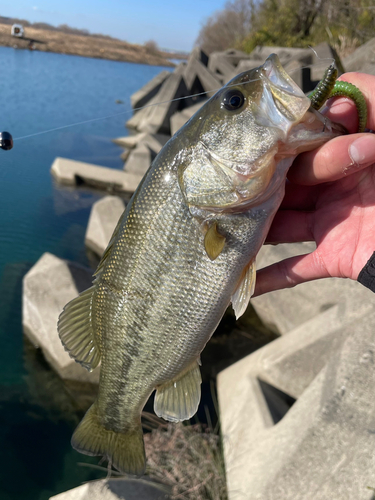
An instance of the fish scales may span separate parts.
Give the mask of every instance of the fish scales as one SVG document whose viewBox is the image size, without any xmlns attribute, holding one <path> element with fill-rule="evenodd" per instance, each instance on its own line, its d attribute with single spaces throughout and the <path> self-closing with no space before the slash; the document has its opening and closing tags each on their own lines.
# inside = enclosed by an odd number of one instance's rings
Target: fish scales
<svg viewBox="0 0 375 500">
<path fill-rule="evenodd" d="M 102 332 L 103 344 L 102 351 L 114 353 L 113 358 L 119 352 L 127 353 L 126 359 L 109 359 L 108 364 L 112 369 L 110 378 L 107 373 L 107 358 L 102 359 L 100 390 L 98 400 L 99 408 L 103 400 L 104 415 L 110 413 L 109 409 L 114 403 L 113 398 L 122 402 L 124 419 L 130 418 L 128 408 L 132 406 L 136 416 L 155 386 L 163 383 L 174 377 L 198 357 L 229 303 L 233 285 L 227 279 L 228 274 L 236 282 L 249 257 L 230 245 L 213 264 L 204 250 L 203 235 L 187 207 L 177 183 L 177 163 L 171 168 L 170 164 L 160 162 L 155 168 L 155 178 L 150 179 L 154 196 L 152 202 L 146 183 L 129 211 L 128 220 L 134 221 L 121 228 L 118 241 L 100 276 L 105 293 L 111 293 L 114 287 L 122 290 L 119 298 L 113 296 L 109 301 L 111 307 L 103 312 L 107 315 L 103 323 L 119 326 L 109 336 Z M 245 217 L 235 233 L 232 222 L 228 221 L 228 238 L 242 240 L 244 246 L 255 232 L 255 220 Z M 139 400 L 140 407 L 134 407 L 134 392 L 128 390 L 128 379 L 141 381 L 135 392 L 142 396 Z M 113 276 L 113 260 L 123 263 Z M 166 196 L 165 174 L 170 176 Z M 148 363 L 150 355 L 156 361 L 151 368 Z M 150 381 L 147 387 L 144 383 L 146 374 Z M 126 317 L 118 314 L 126 309 Z M 96 313 L 102 318 L 103 309 Z M 217 301 L 213 302 L 211 297 L 216 297 Z M 126 327 L 127 335 L 122 334 Z M 227 294 L 222 293 L 227 287 Z"/>
<path fill-rule="evenodd" d="M 310 101 L 284 71 L 274 54 L 259 68 L 239 75 L 210 99 L 164 147 L 154 161 L 121 218 L 96 272 L 94 285 L 67 305 L 60 316 L 58 328 L 61 340 L 71 356 L 88 369 L 93 369 L 101 362 L 98 397 L 74 433 L 71 444 L 81 453 L 105 456 L 119 471 L 140 475 L 145 471 L 145 458 L 140 416 L 148 397 L 156 388 L 155 412 L 169 421 L 180 421 L 195 415 L 200 399 L 200 355 L 231 301 L 237 317 L 244 312 L 254 289 L 255 279 L 255 259 L 283 197 L 286 172 L 299 151 L 311 149 L 344 132 L 310 108 Z"/>
</svg>

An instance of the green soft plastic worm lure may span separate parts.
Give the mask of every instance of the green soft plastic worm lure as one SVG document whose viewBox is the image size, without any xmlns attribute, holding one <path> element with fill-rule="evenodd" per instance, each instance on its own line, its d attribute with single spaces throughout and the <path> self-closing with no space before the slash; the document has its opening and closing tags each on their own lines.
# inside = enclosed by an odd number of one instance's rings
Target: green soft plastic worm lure
<svg viewBox="0 0 375 500">
<path fill-rule="evenodd" d="M 322 79 L 314 90 L 309 95 L 312 107 L 318 111 L 329 98 L 342 96 L 347 97 L 353 101 L 357 109 L 359 121 L 358 132 L 364 132 L 366 127 L 367 117 L 367 107 L 365 99 L 360 90 L 353 84 L 343 81 L 337 81 L 338 72 L 334 64 L 331 64 L 325 73 Z"/>
</svg>

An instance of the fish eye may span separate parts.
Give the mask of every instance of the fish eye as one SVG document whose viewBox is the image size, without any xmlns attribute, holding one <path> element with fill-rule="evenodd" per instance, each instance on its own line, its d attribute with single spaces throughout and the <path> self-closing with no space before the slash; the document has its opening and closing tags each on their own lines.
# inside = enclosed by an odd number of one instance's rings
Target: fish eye
<svg viewBox="0 0 375 500">
<path fill-rule="evenodd" d="M 223 98 L 222 103 L 223 105 L 226 109 L 231 111 L 240 109 L 243 105 L 245 100 L 244 96 L 241 91 L 237 90 L 238 89 L 234 89 L 232 90 L 228 90 L 225 94 Z"/>
</svg>

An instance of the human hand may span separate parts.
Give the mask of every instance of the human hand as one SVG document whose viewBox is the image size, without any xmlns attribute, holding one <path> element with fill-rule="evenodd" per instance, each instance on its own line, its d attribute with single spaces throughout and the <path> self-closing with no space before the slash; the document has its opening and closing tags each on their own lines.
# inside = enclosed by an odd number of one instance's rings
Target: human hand
<svg viewBox="0 0 375 500">
<path fill-rule="evenodd" d="M 329 277 L 341 277 L 356 280 L 360 272 L 375 250 L 375 134 L 364 133 L 354 134 L 358 126 L 357 112 L 353 103 L 345 98 L 337 98 L 328 102 L 327 116 L 333 121 L 342 124 L 353 134 L 335 138 L 316 150 L 299 155 L 294 162 L 288 174 L 285 197 L 275 217 L 265 243 L 275 244 L 289 242 L 315 241 L 317 248 L 310 254 L 289 258 L 258 271 L 254 296 L 278 289 L 288 288 L 307 281 Z M 347 73 L 340 78 L 357 86 L 363 92 L 368 108 L 367 128 L 375 130 L 375 76 L 358 73 Z"/>
</svg>

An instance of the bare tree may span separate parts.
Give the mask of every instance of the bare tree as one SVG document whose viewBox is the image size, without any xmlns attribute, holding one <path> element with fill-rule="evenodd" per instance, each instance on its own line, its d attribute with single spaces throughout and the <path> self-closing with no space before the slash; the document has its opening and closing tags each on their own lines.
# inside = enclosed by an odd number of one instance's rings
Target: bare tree
<svg viewBox="0 0 375 500">
<path fill-rule="evenodd" d="M 210 53 L 214 51 L 221 51 L 231 47 L 238 45 L 249 32 L 251 27 L 253 12 L 253 0 L 234 0 L 227 2 L 224 9 L 215 13 L 209 17 L 201 29 L 195 45 L 200 46 L 206 53 Z"/>
</svg>

